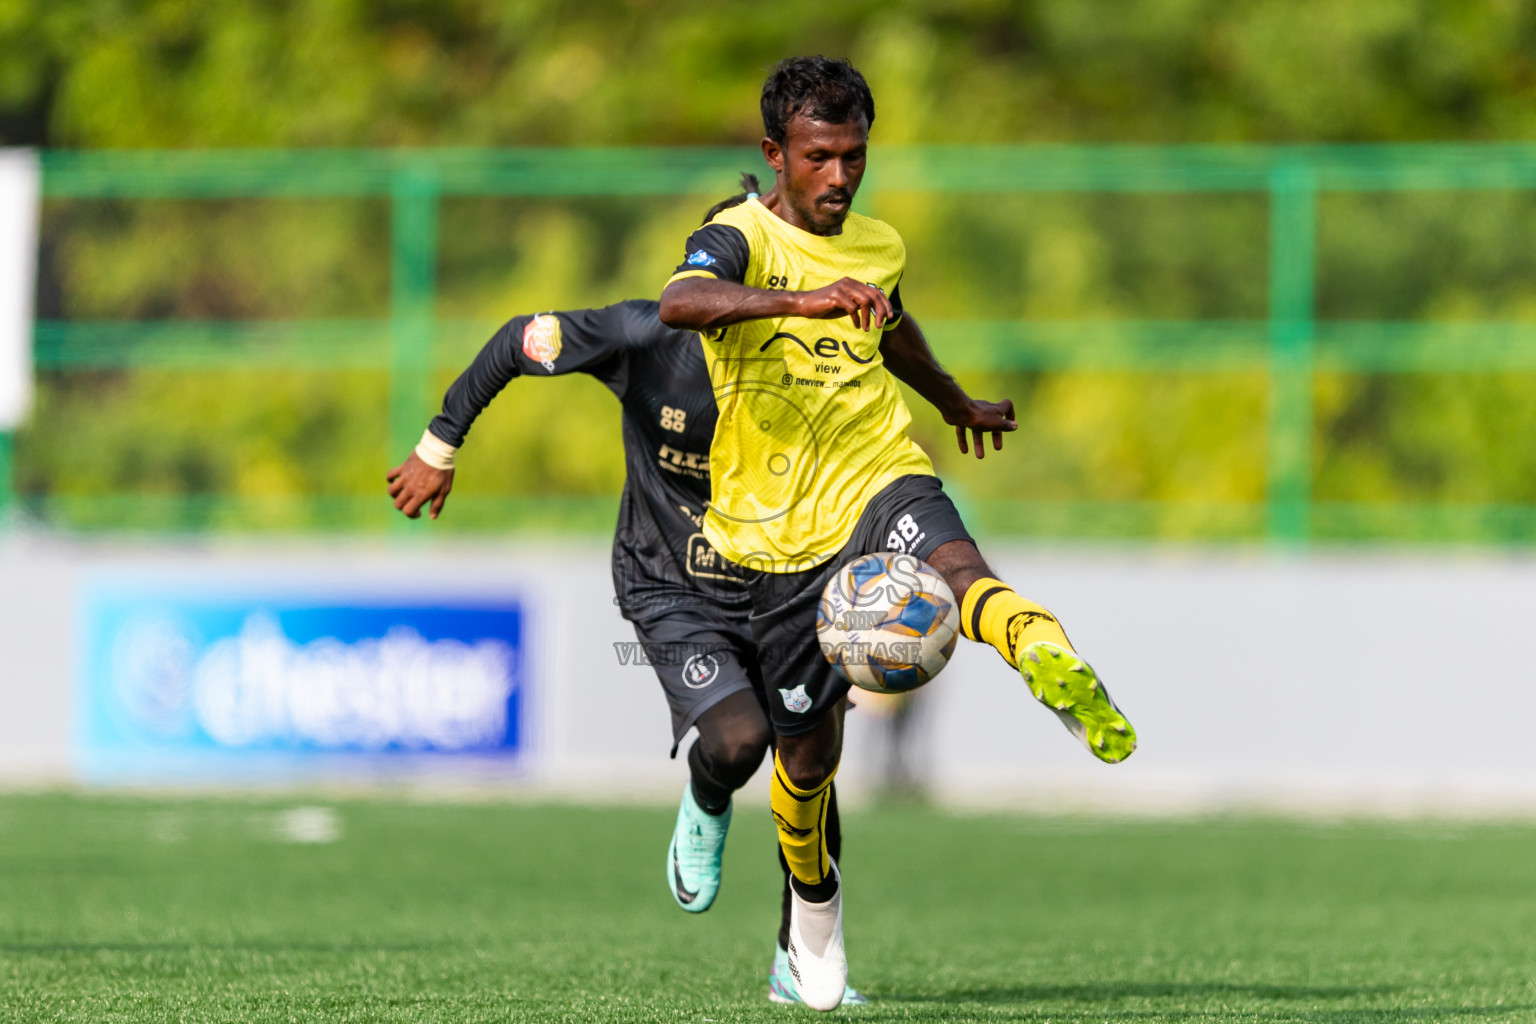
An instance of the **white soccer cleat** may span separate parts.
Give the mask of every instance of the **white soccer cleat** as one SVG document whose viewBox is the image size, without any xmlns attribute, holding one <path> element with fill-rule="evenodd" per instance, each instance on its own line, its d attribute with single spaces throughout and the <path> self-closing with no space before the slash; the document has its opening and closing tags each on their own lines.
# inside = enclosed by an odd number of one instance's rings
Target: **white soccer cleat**
<svg viewBox="0 0 1536 1024">
<path fill-rule="evenodd" d="M 833 862 L 832 875 L 838 882 L 838 890 L 832 898 L 824 903 L 813 903 L 802 899 L 791 883 L 792 902 L 789 933 L 788 962 L 798 995 L 805 1005 L 819 1011 L 830 1011 L 841 1005 L 847 985 L 848 972 L 842 932 L 842 886 L 839 872 Z"/>
<path fill-rule="evenodd" d="M 793 977 L 790 973 L 787 949 L 776 945 L 775 953 L 769 977 L 769 1001 L 780 1004 L 793 1005 L 803 1005 L 803 1001 L 795 987 Z M 868 1005 L 870 1000 L 851 985 L 848 985 L 841 1001 L 842 1007 L 856 1007 Z"/>
</svg>

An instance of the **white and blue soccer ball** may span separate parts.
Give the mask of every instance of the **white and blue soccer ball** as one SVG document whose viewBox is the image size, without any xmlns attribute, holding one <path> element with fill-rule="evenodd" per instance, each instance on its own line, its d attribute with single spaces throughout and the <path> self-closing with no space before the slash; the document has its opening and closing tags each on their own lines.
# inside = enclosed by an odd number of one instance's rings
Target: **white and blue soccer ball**
<svg viewBox="0 0 1536 1024">
<path fill-rule="evenodd" d="M 863 556 L 842 567 L 826 584 L 819 608 L 817 630 L 823 653 L 844 677 L 861 688 L 883 694 L 910 691 L 928 682 L 946 666 L 959 636 L 959 608 L 950 588 L 935 570 L 911 554 L 882 552 Z"/>
</svg>

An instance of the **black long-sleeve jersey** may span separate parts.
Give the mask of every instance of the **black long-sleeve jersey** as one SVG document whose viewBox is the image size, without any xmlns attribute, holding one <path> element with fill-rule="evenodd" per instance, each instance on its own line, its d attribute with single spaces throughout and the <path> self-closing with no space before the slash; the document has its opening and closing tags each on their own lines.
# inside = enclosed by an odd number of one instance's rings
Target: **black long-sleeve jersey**
<svg viewBox="0 0 1536 1024">
<path fill-rule="evenodd" d="M 660 321 L 656 300 L 630 300 L 606 307 L 515 317 L 500 328 L 446 393 L 442 412 L 429 424 L 431 433 L 451 446 L 461 446 L 474 420 L 511 379 L 522 375 L 549 376 L 582 371 L 602 381 L 621 400 L 626 472 L 611 563 L 621 612 L 631 621 L 681 609 L 710 611 L 742 625 L 751 606 L 744 586 L 703 536 L 700 523 L 710 495 L 708 455 L 718 416 L 701 345 L 695 333 L 669 328 Z"/>
</svg>

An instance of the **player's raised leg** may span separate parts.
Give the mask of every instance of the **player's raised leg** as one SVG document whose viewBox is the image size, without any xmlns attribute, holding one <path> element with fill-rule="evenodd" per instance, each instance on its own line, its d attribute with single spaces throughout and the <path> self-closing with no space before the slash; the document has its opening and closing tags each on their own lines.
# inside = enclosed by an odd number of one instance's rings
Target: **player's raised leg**
<svg viewBox="0 0 1536 1024">
<path fill-rule="evenodd" d="M 1049 707 L 1097 758 L 1114 764 L 1127 758 L 1136 748 L 1136 733 L 1110 697 L 1092 667 L 1076 653 L 1056 617 L 1041 606 L 1022 597 L 995 576 L 973 543 L 961 539 L 945 543 L 931 553 L 927 561 L 942 574 L 961 602 L 961 629 L 968 638 L 992 645 L 1020 675 L 1034 696 Z"/>
<path fill-rule="evenodd" d="M 711 907 L 721 883 L 723 852 L 732 813 L 732 794 L 749 780 L 763 760 L 772 735 L 756 695 L 749 690 L 735 692 L 707 708 L 697 719 L 698 739 L 688 753 L 690 779 L 684 790 L 674 832 L 668 851 L 667 868 L 669 886 L 678 905 L 687 912 L 700 913 Z"/>
</svg>

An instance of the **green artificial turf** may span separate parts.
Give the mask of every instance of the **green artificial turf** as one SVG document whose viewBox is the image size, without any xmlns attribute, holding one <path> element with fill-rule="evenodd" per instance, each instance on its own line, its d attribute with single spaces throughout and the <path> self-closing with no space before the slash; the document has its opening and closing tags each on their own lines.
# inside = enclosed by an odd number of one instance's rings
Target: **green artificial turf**
<svg viewBox="0 0 1536 1024">
<path fill-rule="evenodd" d="M 764 998 L 778 909 L 777 869 L 766 808 L 738 806 L 721 899 L 702 917 L 680 913 L 664 888 L 663 857 L 674 813 L 666 809 L 308 800 L 262 801 L 47 795 L 0 797 L 0 1019 L 8 1021 L 809 1021 L 811 1011 L 772 1006 Z M 1536 829 L 1528 825 L 1310 824 L 1228 819 L 1151 823 L 951 815 L 911 808 L 846 814 L 847 935 L 853 982 L 874 999 L 859 1020 L 1466 1022 L 1536 1021 Z M 302 803 L 330 810 L 290 815 Z"/>
</svg>

